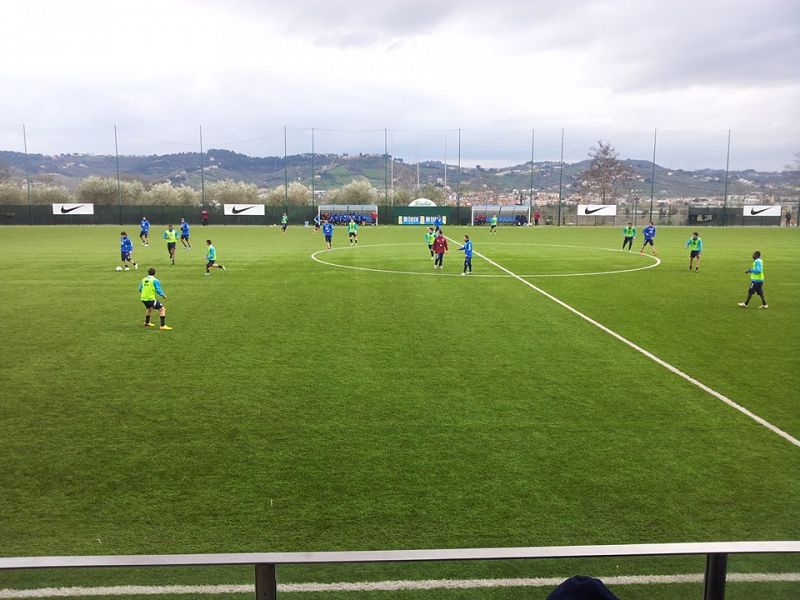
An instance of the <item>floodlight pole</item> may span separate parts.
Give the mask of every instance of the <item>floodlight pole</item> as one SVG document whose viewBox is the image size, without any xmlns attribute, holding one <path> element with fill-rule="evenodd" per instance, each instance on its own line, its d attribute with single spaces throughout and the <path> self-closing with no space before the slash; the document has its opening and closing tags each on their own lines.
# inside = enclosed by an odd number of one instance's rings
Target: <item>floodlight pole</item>
<svg viewBox="0 0 800 600">
<path fill-rule="evenodd" d="M 203 156 L 204 152 L 203 148 L 202 125 L 200 125 L 199 129 L 200 151 L 200 164 L 201 186 L 201 197 L 203 209 L 207 208 L 206 207 L 206 202 L 204 182 L 204 171 Z"/>
<path fill-rule="evenodd" d="M 417 181 L 416 188 L 417 194 L 419 194 L 420 188 L 420 146 L 419 133 L 417 133 L 417 141 L 416 164 L 416 169 Z"/>
<path fill-rule="evenodd" d="M 653 154 L 651 177 L 651 187 L 650 202 L 649 217 L 649 221 L 653 220 L 654 189 L 655 183 L 656 156 L 657 134 L 657 127 L 654 131 Z"/>
<path fill-rule="evenodd" d="M 561 226 L 561 208 L 563 193 L 563 180 L 564 158 L 564 128 L 562 128 L 561 135 L 561 151 L 560 166 L 559 189 L 558 207 L 557 216 L 557 226 Z"/>
<path fill-rule="evenodd" d="M 723 216 L 722 221 L 722 225 L 724 228 L 727 215 L 728 185 L 729 177 L 730 142 L 731 144 L 731 131 L 729 128 L 728 133 L 727 147 L 724 189 Z"/>
<path fill-rule="evenodd" d="M 461 186 L 461 127 L 458 130 L 458 155 L 457 178 L 457 215 L 460 220 L 460 208 Z"/>
<path fill-rule="evenodd" d="M 27 146 L 26 126 L 23 123 L 23 135 L 25 158 L 26 186 L 27 184 L 27 195 L 29 207 L 29 224 L 33 226 L 32 215 L 32 207 L 31 186 L 30 181 L 29 162 Z"/>
<path fill-rule="evenodd" d="M 311 133 L 311 143 L 312 165 L 311 180 L 311 184 L 312 206 L 316 206 L 315 197 L 315 130 L 312 126 Z"/>
<path fill-rule="evenodd" d="M 535 133 L 535 129 L 530 130 L 532 134 L 531 141 L 531 160 L 530 183 L 530 198 L 529 205 L 533 207 L 533 198 L 534 176 L 534 153 Z"/>
<path fill-rule="evenodd" d="M 388 183 L 389 171 L 389 166 L 388 161 L 389 157 L 388 150 L 388 130 L 386 127 L 384 130 L 384 205 L 388 204 L 389 182 Z"/>
<path fill-rule="evenodd" d="M 117 183 L 118 201 L 119 217 L 120 225 L 123 225 L 122 218 L 122 210 L 121 189 L 120 174 L 119 159 L 118 146 L 117 127 L 115 123 L 114 128 L 115 150 L 116 169 Z"/>
<path fill-rule="evenodd" d="M 284 208 L 288 211 L 288 176 L 287 153 L 287 128 L 288 127 L 284 126 L 284 189 Z"/>
<path fill-rule="evenodd" d="M 447 199 L 447 191 L 447 130 L 444 133 L 444 185 L 445 195 Z"/>
</svg>

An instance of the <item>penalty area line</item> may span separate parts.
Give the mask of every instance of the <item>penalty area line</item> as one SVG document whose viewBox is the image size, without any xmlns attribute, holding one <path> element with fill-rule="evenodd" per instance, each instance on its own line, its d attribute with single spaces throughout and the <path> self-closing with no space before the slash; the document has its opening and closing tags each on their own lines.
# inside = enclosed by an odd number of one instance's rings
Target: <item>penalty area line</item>
<svg viewBox="0 0 800 600">
<path fill-rule="evenodd" d="M 286 583 L 276 585 L 279 593 L 309 593 L 431 590 L 444 589 L 477 589 L 523 587 L 557 587 L 565 578 L 505 578 L 501 579 L 427 580 L 407 580 L 359 582 L 313 583 Z M 189 594 L 194 595 L 217 594 L 252 594 L 255 590 L 254 584 L 230 584 L 226 585 L 172 585 L 150 586 L 138 585 L 91 587 L 75 587 L 20 589 L 0 589 L 0 599 L 48 598 L 63 597 L 154 595 Z M 605 584 L 611 586 L 640 585 L 661 585 L 699 583 L 704 581 L 704 573 L 669 575 L 636 575 L 599 577 Z M 727 577 L 727 583 L 800 582 L 800 573 L 730 573 Z"/>
<path fill-rule="evenodd" d="M 800 448 L 800 441 L 786 432 L 719 392 L 708 386 L 628 339 L 595 320 L 563 301 L 484 255 L 474 251 L 473 253 L 500 270 L 584 320 L 598 328 L 666 369 L 743 414 L 796 446 Z M 454 243 L 459 243 L 448 237 Z"/>
</svg>

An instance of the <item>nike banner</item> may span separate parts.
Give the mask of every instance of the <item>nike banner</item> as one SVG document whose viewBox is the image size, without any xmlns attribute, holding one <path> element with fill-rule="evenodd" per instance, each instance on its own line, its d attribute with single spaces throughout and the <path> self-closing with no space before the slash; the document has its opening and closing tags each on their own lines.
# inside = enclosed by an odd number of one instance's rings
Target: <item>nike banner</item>
<svg viewBox="0 0 800 600">
<path fill-rule="evenodd" d="M 782 207 L 779 205 L 752 205 L 743 207 L 743 215 L 747 217 L 751 216 L 758 217 L 780 217 Z"/>
<path fill-rule="evenodd" d="M 265 216 L 265 206 L 262 204 L 224 204 L 224 215 L 231 216 Z"/>
<path fill-rule="evenodd" d="M 78 204 L 80 203 L 54 203 L 52 205 L 53 215 L 94 215 L 94 205 L 91 203 Z"/>
<path fill-rule="evenodd" d="M 616 216 L 617 212 L 617 205 L 578 205 L 578 216 Z"/>
</svg>

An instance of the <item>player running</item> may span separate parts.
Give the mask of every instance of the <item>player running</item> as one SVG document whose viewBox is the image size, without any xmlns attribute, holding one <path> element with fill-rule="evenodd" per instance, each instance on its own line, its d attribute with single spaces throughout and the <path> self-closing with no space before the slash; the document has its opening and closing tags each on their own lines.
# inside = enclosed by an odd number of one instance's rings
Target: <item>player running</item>
<svg viewBox="0 0 800 600">
<path fill-rule="evenodd" d="M 149 245 L 149 239 L 150 223 L 147 218 L 143 216 L 141 221 L 140 228 L 140 233 L 139 237 L 145 247 Z"/>
<path fill-rule="evenodd" d="M 497 234 L 497 230 L 498 218 L 496 214 L 494 214 L 490 219 L 490 230 L 489 234 Z"/>
<path fill-rule="evenodd" d="M 433 249 L 435 254 L 434 269 L 443 269 L 443 259 L 444 255 L 448 250 L 448 244 L 446 239 L 440 229 L 433 244 Z"/>
<path fill-rule="evenodd" d="M 287 231 L 288 223 L 288 216 L 286 212 L 284 212 L 281 218 L 281 225 L 282 225 L 281 229 L 282 233 Z"/>
<path fill-rule="evenodd" d="M 181 231 L 180 238 L 182 245 L 185 249 L 191 249 L 191 244 L 189 240 L 190 232 L 189 224 L 185 220 L 184 218 L 181 218 L 180 224 Z"/>
<path fill-rule="evenodd" d="M 349 222 L 347 226 L 348 235 L 350 246 L 358 246 L 358 240 L 357 236 L 359 227 L 357 222 L 351 217 Z"/>
<path fill-rule="evenodd" d="M 464 244 L 457 249 L 460 251 L 464 251 L 465 255 L 464 262 L 464 270 L 462 273 L 462 277 L 472 273 L 472 266 L 473 244 L 468 235 L 464 235 Z"/>
<path fill-rule="evenodd" d="M 133 263 L 134 270 L 138 270 L 138 264 L 132 260 L 131 256 L 134 249 L 132 242 L 125 231 L 122 231 L 120 241 L 121 261 L 125 271 L 129 271 L 129 264 Z"/>
<path fill-rule="evenodd" d="M 206 258 L 207 262 L 206 267 L 206 276 L 210 275 L 210 268 L 218 268 L 225 272 L 225 266 L 220 264 L 216 264 L 216 250 L 212 243 L 210 239 L 206 240 L 208 246 Z"/>
<path fill-rule="evenodd" d="M 434 233 L 434 228 L 430 226 L 424 234 L 424 239 L 428 247 L 430 254 L 430 260 L 434 260 L 435 257 L 434 254 L 433 246 L 436 236 Z"/>
<path fill-rule="evenodd" d="M 692 271 L 693 261 L 695 261 L 695 271 L 699 272 L 699 264 L 702 252 L 702 238 L 700 238 L 698 232 L 693 232 L 691 237 L 684 246 L 690 249 L 690 253 L 689 270 Z"/>
<path fill-rule="evenodd" d="M 321 221 L 320 216 L 321 215 L 317 214 L 314 217 L 314 232 L 313 230 L 314 235 L 316 235 L 321 226 Z"/>
<path fill-rule="evenodd" d="M 760 309 L 768 309 L 763 290 L 764 278 L 765 280 L 763 262 L 760 251 L 756 251 L 752 254 L 753 262 L 752 267 L 744 272 L 751 275 L 751 282 L 746 301 L 738 303 L 740 307 L 747 307 L 753 295 L 758 294 L 762 302 Z"/>
<path fill-rule="evenodd" d="M 648 225 L 644 228 L 642 232 L 644 236 L 644 240 L 643 245 L 640 251 L 640 255 L 642 255 L 645 248 L 649 244 L 652 248 L 652 252 L 655 257 L 657 255 L 656 250 L 654 243 L 654 239 L 656 234 L 656 228 L 651 220 Z"/>
<path fill-rule="evenodd" d="M 331 251 L 332 247 L 333 225 L 326 219 L 322 225 L 322 229 L 325 240 L 327 250 Z"/>
<path fill-rule="evenodd" d="M 437 234 L 442 232 L 441 225 L 442 227 L 442 217 L 439 215 L 437 215 L 434 220 L 434 230 Z"/>
<path fill-rule="evenodd" d="M 166 313 L 164 305 L 158 300 L 158 296 L 166 301 L 166 296 L 162 288 L 159 280 L 155 278 L 156 269 L 152 267 L 148 269 L 148 276 L 143 279 L 140 283 L 138 289 L 140 293 L 140 298 L 146 309 L 144 327 L 154 327 L 150 320 L 153 309 L 158 310 L 160 319 L 160 330 L 170 330 L 173 328 L 166 325 Z"/>
<path fill-rule="evenodd" d="M 175 264 L 175 255 L 177 240 L 178 233 L 173 227 L 170 223 L 167 230 L 163 232 L 163 237 L 167 242 L 167 247 L 172 266 Z"/>
<path fill-rule="evenodd" d="M 633 241 L 636 236 L 636 229 L 631 225 L 633 224 L 629 222 L 626 227 L 623 228 L 623 234 L 624 238 L 622 246 L 622 250 L 624 251 L 627 244 L 629 254 L 632 250 L 632 245 Z"/>
</svg>

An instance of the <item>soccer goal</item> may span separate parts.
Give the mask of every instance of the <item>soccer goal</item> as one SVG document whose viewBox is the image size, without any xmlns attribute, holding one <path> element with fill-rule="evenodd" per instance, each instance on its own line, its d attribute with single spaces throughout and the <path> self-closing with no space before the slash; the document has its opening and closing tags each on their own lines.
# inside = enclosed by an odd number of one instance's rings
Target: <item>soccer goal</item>
<svg viewBox="0 0 800 600">
<path fill-rule="evenodd" d="M 367 224 L 372 225 L 378 225 L 378 209 L 377 205 L 319 205 L 318 210 L 318 214 L 321 220 L 327 220 L 335 225 L 338 224 L 347 224 L 351 218 L 361 225 Z"/>
<path fill-rule="evenodd" d="M 530 221 L 531 209 L 529 205 L 475 205 L 471 207 L 471 225 L 483 225 L 490 224 L 492 216 L 497 216 L 498 224 L 505 225 L 526 226 Z"/>
</svg>

